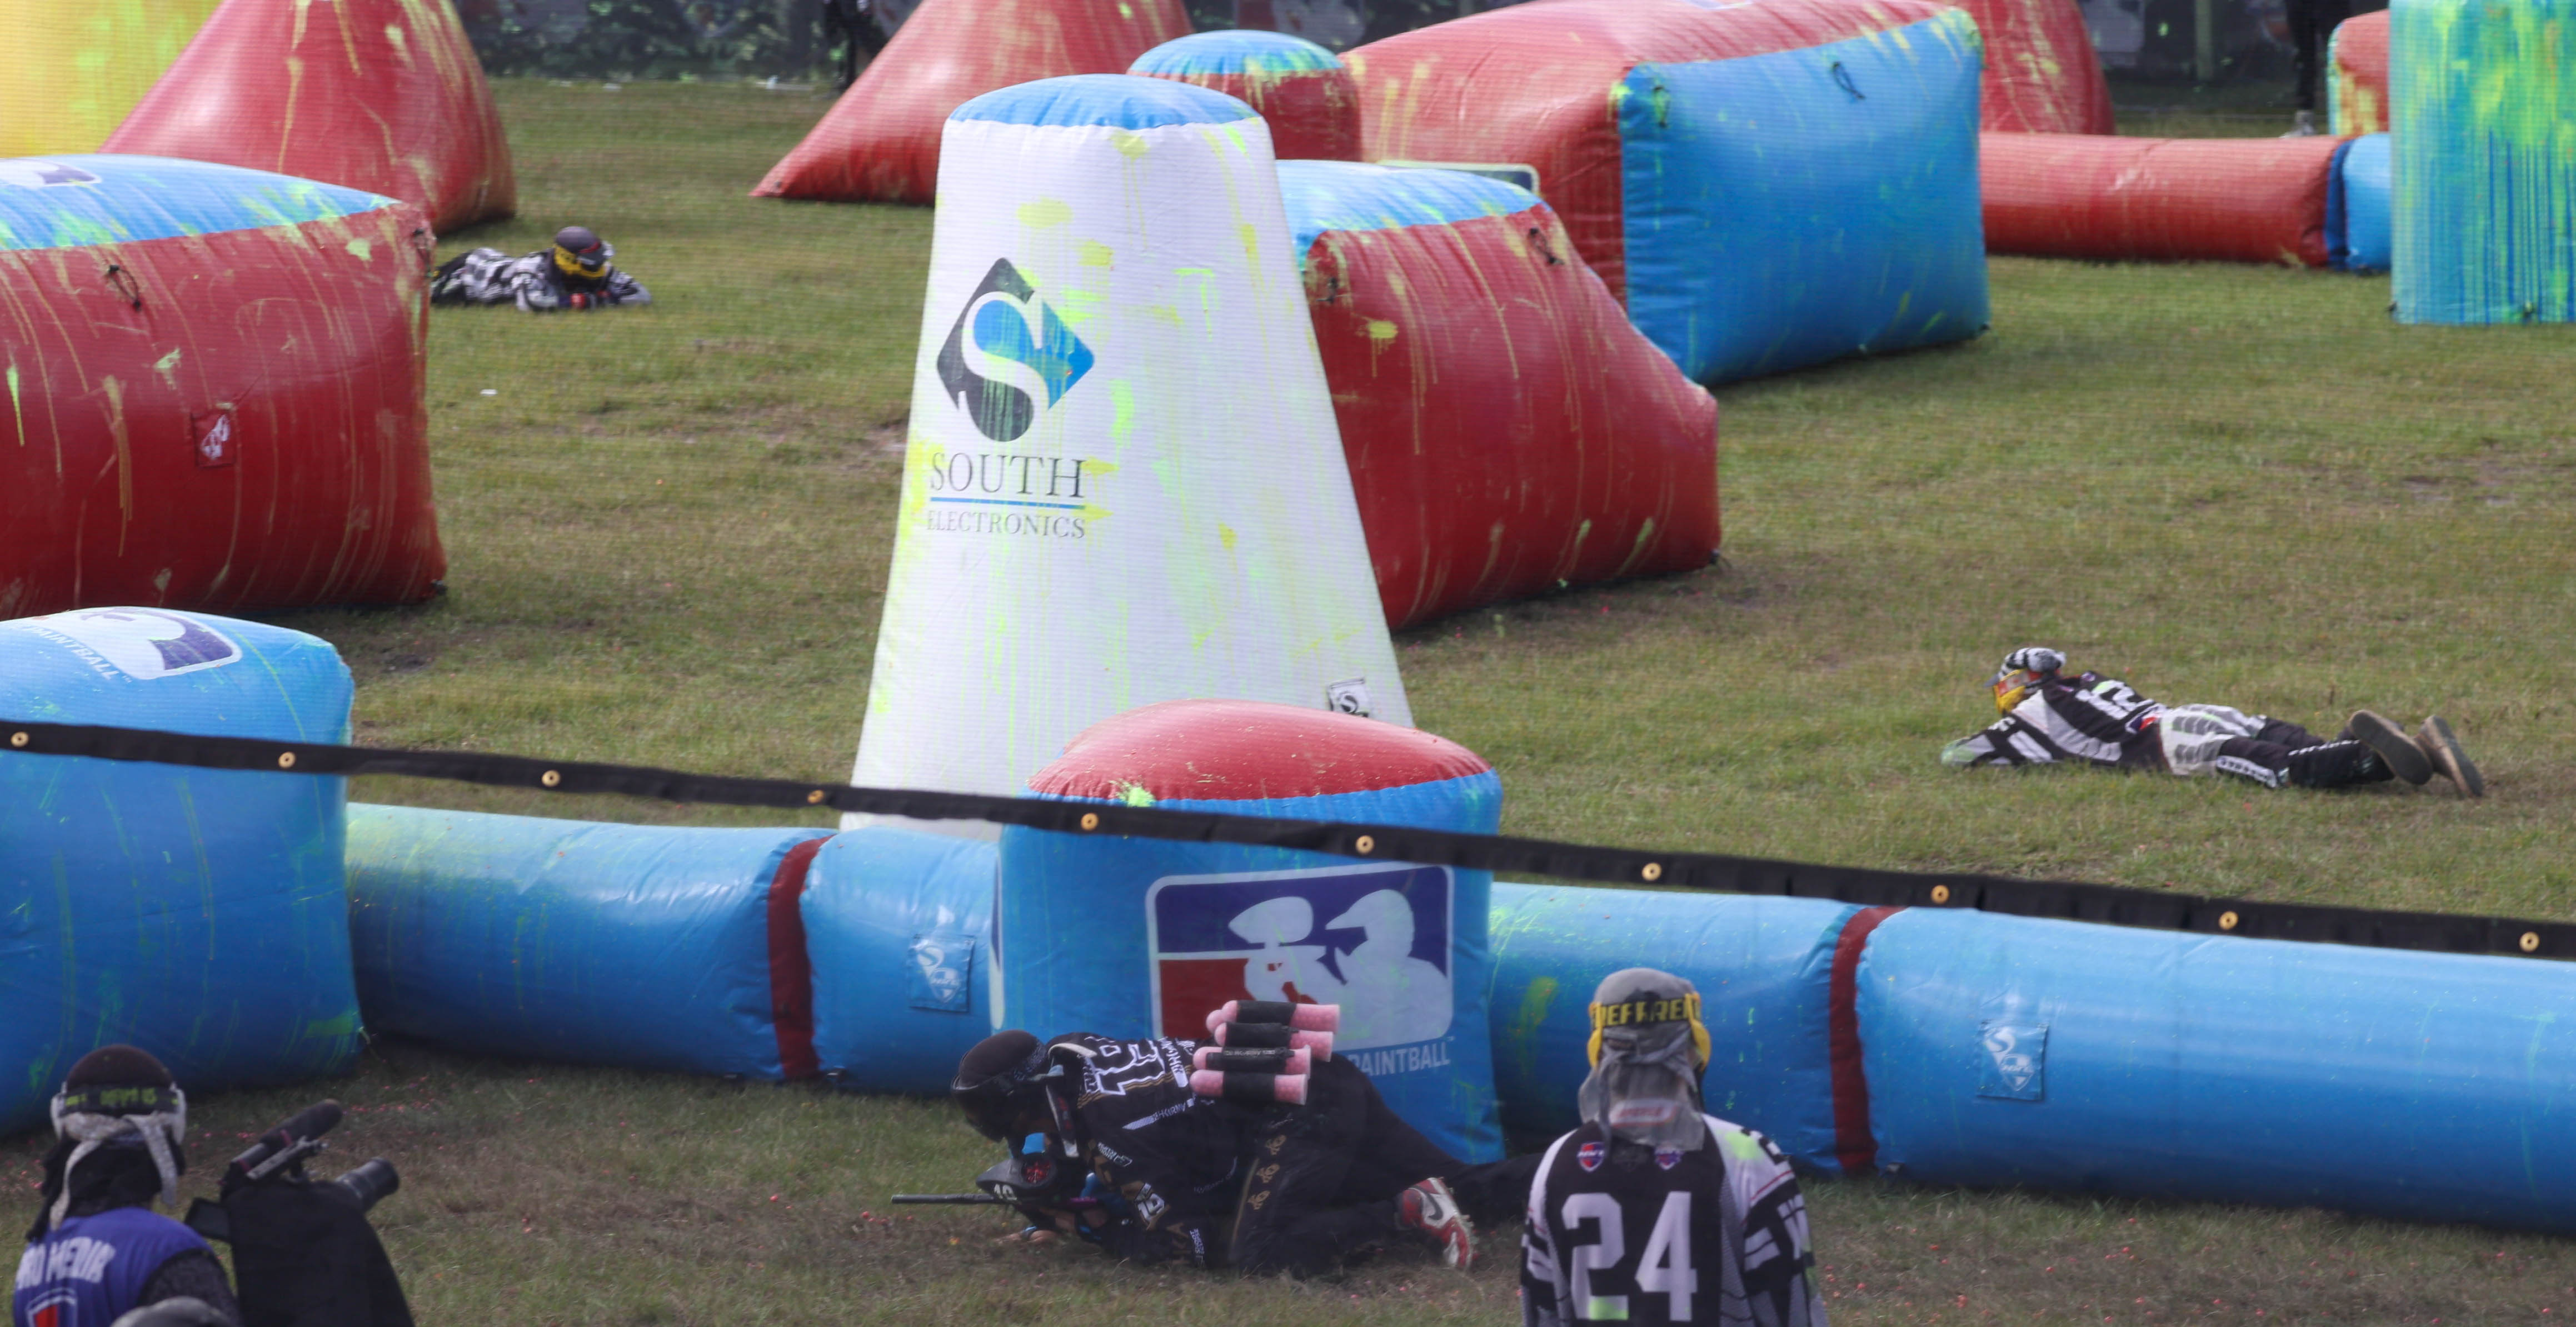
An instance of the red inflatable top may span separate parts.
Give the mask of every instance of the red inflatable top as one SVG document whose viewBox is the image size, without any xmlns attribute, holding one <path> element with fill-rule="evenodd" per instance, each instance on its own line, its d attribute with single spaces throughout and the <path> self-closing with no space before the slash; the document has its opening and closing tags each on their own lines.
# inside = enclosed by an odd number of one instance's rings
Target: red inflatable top
<svg viewBox="0 0 2576 1327">
<path fill-rule="evenodd" d="M 1065 75 L 1124 73 L 1140 54 L 1191 30 L 1180 0 L 925 0 L 801 143 L 754 188 L 752 196 L 837 201 L 933 202 L 944 121 L 959 105 L 981 94 L 1021 83 Z"/>
<path fill-rule="evenodd" d="M 393 0 L 341 0 L 327 5 L 298 0 L 227 0 L 108 141 L 102 152 L 178 158 L 245 167 L 351 187 L 403 200 L 423 209 L 439 233 L 514 213 L 515 182 L 507 143 L 484 73 L 451 6 Z"/>
<path fill-rule="evenodd" d="M 1626 299 L 1621 142 L 1612 90 L 1637 63 L 1723 61 L 1867 36 L 1932 18 L 1951 6 L 1932 0 L 1780 0 L 1706 8 L 1686 0 L 1551 0 L 1494 10 L 1399 35 L 1355 49 L 1343 57 L 1360 89 L 1364 160 L 1523 164 L 1537 169 L 1541 194 L 1561 218 L 1578 250 L 1616 297 Z"/>
<path fill-rule="evenodd" d="M 2108 134 L 2115 132 L 2109 89 L 2077 0 L 1958 0 L 1976 22 L 1985 46 L 1981 88 L 1981 127 L 1991 131 Z"/>
<path fill-rule="evenodd" d="M 1279 32 L 1244 30 L 1194 34 L 1160 46 L 1140 57 L 1129 73 L 1190 83 L 1227 94 L 1249 104 L 1268 124 L 1275 160 L 1359 160 L 1360 141 L 1358 94 L 1347 69 L 1329 50 L 1303 39 Z"/>
<path fill-rule="evenodd" d="M 2383 9 L 2351 18 L 2334 29 L 2331 45 L 2335 121 L 2333 132 L 2351 135 L 2390 131 L 2389 75 L 2390 13 Z"/>
<path fill-rule="evenodd" d="M 1619 306 L 1575 253 L 1555 215 L 1524 191 L 1458 173 L 1293 161 L 1281 164 L 1282 187 L 1300 231 L 1318 231 L 1303 257 L 1309 307 L 1387 621 L 1397 629 L 1464 609 L 1571 585 L 1704 568 L 1720 541 L 1717 403 L 1628 322 Z"/>
<path fill-rule="evenodd" d="M 1468 749 L 1430 733 L 1351 715 L 1265 702 L 1226 700 L 1176 700 L 1150 705 L 1095 724 L 1069 744 L 1065 755 L 1030 777 L 1030 790 L 1046 796 L 1124 801 L 1137 789 L 1155 799 L 1234 800 L 1283 799 L 1380 790 L 1483 774 L 1492 767 Z"/>
</svg>

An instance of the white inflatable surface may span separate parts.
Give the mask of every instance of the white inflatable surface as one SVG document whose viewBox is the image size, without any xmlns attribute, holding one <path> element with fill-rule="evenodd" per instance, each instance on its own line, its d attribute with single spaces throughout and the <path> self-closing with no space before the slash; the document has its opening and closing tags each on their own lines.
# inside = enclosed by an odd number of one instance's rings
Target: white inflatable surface
<svg viewBox="0 0 2576 1327">
<path fill-rule="evenodd" d="M 1096 74 L 1023 84 L 966 103 L 948 121 L 894 558 L 853 782 L 1011 796 L 1088 724 L 1148 703 L 1185 698 L 1235 698 L 1332 708 L 1410 724 L 1306 307 L 1264 124 L 1235 98 L 1166 80 Z"/>
</svg>

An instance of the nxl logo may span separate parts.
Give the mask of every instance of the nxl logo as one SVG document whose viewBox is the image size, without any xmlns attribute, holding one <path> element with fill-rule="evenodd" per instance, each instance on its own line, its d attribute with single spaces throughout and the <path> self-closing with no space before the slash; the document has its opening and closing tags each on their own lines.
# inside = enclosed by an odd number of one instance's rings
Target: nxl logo
<svg viewBox="0 0 2576 1327">
<path fill-rule="evenodd" d="M 1446 1035 L 1452 1019 L 1450 871 L 1437 867 L 1375 865 L 1307 871 L 1164 878 L 1150 887 L 1146 906 L 1158 1031 L 1165 1036 L 1195 1040 L 1205 1035 L 1205 1015 L 1230 999 L 1324 1003 L 1342 1007 L 1336 1052 L 1425 1042 Z"/>
<path fill-rule="evenodd" d="M 123 674 L 143 681 L 229 665 L 244 657 L 239 646 L 219 632 L 188 616 L 140 608 L 114 608 L 73 611 L 4 624 L 33 633 L 72 650 L 101 675 Z"/>
<path fill-rule="evenodd" d="M 1023 367 L 1043 388 L 1051 408 L 1094 365 L 1094 355 L 1049 306 L 1035 299 L 1035 290 L 1010 261 L 998 258 L 967 302 L 937 356 L 936 369 L 948 396 L 962 405 L 980 432 L 994 441 L 1014 441 L 1028 430 L 1038 409 L 1029 391 L 991 377 L 1013 363 Z"/>
</svg>

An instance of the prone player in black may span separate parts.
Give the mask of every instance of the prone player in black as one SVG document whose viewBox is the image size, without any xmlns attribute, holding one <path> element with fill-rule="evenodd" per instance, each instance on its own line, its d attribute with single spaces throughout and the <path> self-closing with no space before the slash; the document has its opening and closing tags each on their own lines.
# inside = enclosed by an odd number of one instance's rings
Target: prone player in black
<svg viewBox="0 0 2576 1327">
<path fill-rule="evenodd" d="M 2371 710 L 2356 711 L 2335 739 L 2322 739 L 2294 722 L 2207 704 L 2168 705 L 2149 699 L 2119 680 L 2091 672 L 2065 674 L 2065 655 L 2049 647 L 2024 647 L 2009 654 L 1989 682 L 2000 719 L 1978 734 L 1952 742 L 1941 752 L 1944 763 L 1957 767 L 2063 762 L 2194 775 L 2219 772 L 2274 788 L 2293 786 L 2323 789 L 2398 779 L 2422 786 L 2438 771 L 2469 797 L 2484 796 L 2484 780 L 2445 719 L 2431 715 L 2413 735 Z"/>
<path fill-rule="evenodd" d="M 1471 1231 L 1449 1179 L 1473 1202 L 1508 1212 L 1518 1200 L 1528 1167 L 1508 1162 L 1473 1167 L 1451 1157 L 1390 1111 L 1364 1073 L 1342 1058 L 1313 1063 L 1307 1103 L 1255 1105 L 1192 1092 L 1194 1043 L 1161 1038 L 1130 1041 L 1077 1032 L 1042 1043 L 1031 1033 L 1012 1029 L 981 1042 L 964 1056 L 951 1092 L 978 1133 L 1010 1147 L 1033 1135 L 1045 1149 L 1071 1147 L 1098 1207 L 1032 1210 L 1037 1238 L 1079 1237 L 1122 1259 L 1310 1275 L 1375 1250 L 1411 1243 L 1432 1247 L 1454 1267 L 1472 1259 Z"/>
<path fill-rule="evenodd" d="M 1547 1148 L 1528 1196 L 1521 1280 L 1524 1327 L 1559 1327 L 1578 1322 L 1619 1321 L 1653 1327 L 1682 1322 L 1734 1327 L 1823 1327 L 1826 1312 L 1814 1284 L 1805 1206 L 1789 1164 L 1764 1136 L 1704 1113 L 1700 1083 L 1711 1053 L 1697 992 L 1684 978 L 1636 967 L 1611 974 L 1592 1000 L 1592 1071 L 1578 1094 L 1584 1124 Z"/>
<path fill-rule="evenodd" d="M 588 227 L 570 226 L 558 231 L 550 248 L 514 257 L 488 247 L 475 249 L 442 263 L 433 274 L 430 299 L 434 305 L 514 304 L 523 312 L 587 311 L 651 304 L 651 294 L 629 273 L 614 266 L 615 249 Z"/>
<path fill-rule="evenodd" d="M 190 1310 L 173 1320 L 213 1322 L 235 1327 L 243 1320 L 229 1280 L 206 1241 L 179 1221 L 149 1210 L 154 1199 L 175 1206 L 178 1176 L 185 1171 L 186 1100 L 168 1069 L 152 1055 L 133 1046 L 113 1045 L 96 1049 L 75 1063 L 51 1109 L 58 1142 L 44 1160 L 38 1212 L 16 1272 L 12 1309 L 14 1327 L 108 1327 L 129 1313 L 154 1304 Z"/>
</svg>

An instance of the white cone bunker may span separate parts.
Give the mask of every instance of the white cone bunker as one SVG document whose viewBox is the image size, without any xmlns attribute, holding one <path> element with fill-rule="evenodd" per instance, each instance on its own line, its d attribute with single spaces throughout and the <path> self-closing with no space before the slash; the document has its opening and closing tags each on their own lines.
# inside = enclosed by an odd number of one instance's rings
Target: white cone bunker
<svg viewBox="0 0 2576 1327">
<path fill-rule="evenodd" d="M 947 121 L 897 541 L 853 782 L 1014 796 L 1091 723 L 1160 700 L 1222 697 L 1337 710 L 1410 724 L 1303 295 L 1265 125 L 1240 100 L 1166 79 L 1088 74 L 1022 84 L 966 102 Z"/>
</svg>

